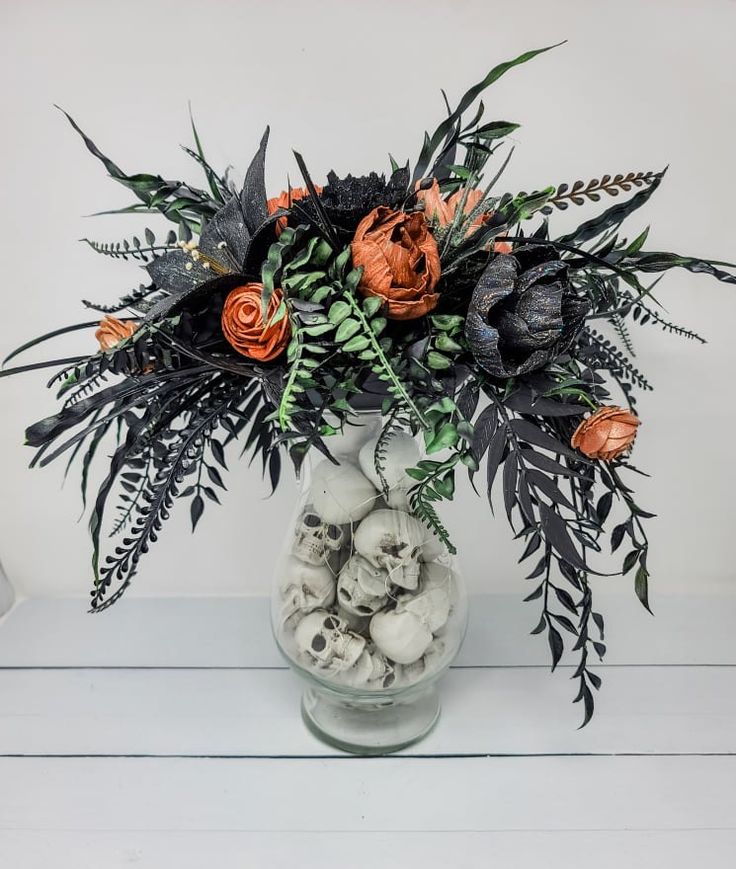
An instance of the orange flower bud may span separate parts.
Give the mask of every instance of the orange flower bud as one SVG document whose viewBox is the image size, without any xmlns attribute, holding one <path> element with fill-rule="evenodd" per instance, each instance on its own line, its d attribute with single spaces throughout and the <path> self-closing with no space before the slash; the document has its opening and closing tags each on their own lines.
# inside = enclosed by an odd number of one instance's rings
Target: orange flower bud
<svg viewBox="0 0 736 869">
<path fill-rule="evenodd" d="M 135 321 L 123 321 L 112 316 L 107 315 L 100 321 L 99 326 L 95 333 L 95 337 L 99 343 L 100 348 L 103 352 L 109 350 L 116 346 L 122 341 L 130 337 L 137 329 L 139 324 Z"/>
<path fill-rule="evenodd" d="M 446 227 L 454 221 L 456 213 L 465 193 L 464 188 L 459 189 L 445 199 L 442 199 L 437 179 L 433 179 L 430 187 L 424 190 L 420 189 L 421 180 L 415 186 L 417 202 L 423 202 L 425 215 L 428 219 L 436 221 L 440 227 Z M 468 215 L 474 211 L 483 198 L 483 192 L 478 189 L 470 189 L 466 195 L 463 210 L 463 215 Z M 472 234 L 491 218 L 494 211 L 477 213 L 467 226 L 465 233 L 466 237 Z M 506 242 L 494 242 L 493 247 L 494 253 L 510 253 L 512 249 L 510 244 Z"/>
<path fill-rule="evenodd" d="M 571 446 L 590 458 L 602 460 L 608 462 L 619 457 L 632 447 L 641 421 L 630 411 L 614 406 L 600 408 L 579 424 L 571 439 Z"/>
<path fill-rule="evenodd" d="M 292 188 L 288 191 L 283 191 L 277 196 L 267 200 L 267 209 L 269 216 L 281 209 L 289 209 L 292 203 L 300 200 L 310 195 L 307 188 L 296 187 Z M 275 228 L 276 235 L 279 236 L 287 224 L 287 216 L 282 216 L 276 221 Z M 315 185 L 316 194 L 321 194 L 322 188 Z"/>
</svg>

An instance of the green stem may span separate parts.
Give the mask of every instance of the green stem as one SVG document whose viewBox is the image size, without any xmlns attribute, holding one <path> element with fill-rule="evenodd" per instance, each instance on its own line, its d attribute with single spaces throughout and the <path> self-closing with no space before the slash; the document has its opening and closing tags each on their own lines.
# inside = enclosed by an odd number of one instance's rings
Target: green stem
<svg viewBox="0 0 736 869">
<path fill-rule="evenodd" d="M 350 292 L 345 292 L 344 297 L 350 306 L 353 314 L 360 322 L 364 335 L 368 338 L 384 372 L 403 401 L 415 417 L 423 430 L 427 430 L 431 426 L 411 398 L 393 369 L 362 310 L 358 301 Z"/>
</svg>

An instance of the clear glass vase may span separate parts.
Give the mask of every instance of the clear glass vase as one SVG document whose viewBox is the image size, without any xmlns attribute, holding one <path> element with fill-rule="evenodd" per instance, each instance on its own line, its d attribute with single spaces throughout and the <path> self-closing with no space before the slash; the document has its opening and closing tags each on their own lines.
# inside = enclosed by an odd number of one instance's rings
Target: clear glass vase
<svg viewBox="0 0 736 869">
<path fill-rule="evenodd" d="M 343 435 L 328 440 L 337 465 L 319 456 L 313 466 L 306 460 L 301 476 L 301 493 L 276 572 L 272 602 L 272 626 L 279 649 L 306 683 L 301 710 L 308 728 L 322 740 L 340 749 L 359 754 L 382 754 L 402 749 L 428 734 L 441 713 L 437 683 L 459 651 L 467 623 L 467 598 L 464 585 L 445 546 L 411 511 L 409 491 L 414 482 L 404 472 L 422 458 L 418 442 L 408 434 L 398 433 L 382 442 L 376 457 L 376 444 L 383 423 L 379 412 L 363 412 Z"/>
</svg>

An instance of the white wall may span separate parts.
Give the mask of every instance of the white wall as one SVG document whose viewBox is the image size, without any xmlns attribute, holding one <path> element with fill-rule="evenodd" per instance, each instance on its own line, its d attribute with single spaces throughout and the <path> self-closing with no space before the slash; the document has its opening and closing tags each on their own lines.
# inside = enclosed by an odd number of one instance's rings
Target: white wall
<svg viewBox="0 0 736 869">
<path fill-rule="evenodd" d="M 267 122 L 273 126 L 268 178 L 275 193 L 297 175 L 289 148 L 299 147 L 317 179 L 329 170 L 361 172 L 386 166 L 389 149 L 399 159 L 416 156 L 423 130 L 442 116 L 441 86 L 455 99 L 494 64 L 529 49 L 568 38 L 568 44 L 509 74 L 487 94 L 489 116 L 523 123 L 505 185 L 512 191 L 621 171 L 671 166 L 667 180 L 634 228 L 652 222 L 651 247 L 736 260 L 733 182 L 736 3 L 726 0 L 597 3 L 539 0 L 515 3 L 472 0 L 355 3 L 131 0 L 114 5 L 85 0 L 5 2 L 0 11 L 2 238 L 1 355 L 26 338 L 84 317 L 78 298 L 111 299 L 138 283 L 137 267 L 103 260 L 75 241 L 85 235 L 105 240 L 140 231 L 142 222 L 132 217 L 85 218 L 80 215 L 128 203 L 126 192 L 111 182 L 51 105 L 59 102 L 128 171 L 154 171 L 172 177 L 195 173 L 177 143 L 189 143 L 187 100 L 191 100 L 212 161 L 245 167 Z M 661 515 L 651 526 L 653 594 L 730 591 L 734 583 L 732 522 L 736 289 L 684 272 L 670 274 L 658 293 L 672 317 L 709 337 L 705 348 L 647 329 L 640 333 L 638 361 L 658 388 L 641 399 L 642 427 L 635 458 L 654 478 L 638 481 L 642 502 Z M 3 414 L 0 429 L 0 555 L 10 578 L 26 594 L 85 594 L 90 576 L 86 523 L 77 521 L 80 507 L 76 474 L 60 492 L 61 466 L 29 473 L 30 450 L 21 446 L 24 425 L 54 410 L 43 375 L 31 374 L 0 383 Z M 179 511 L 141 570 L 131 594 L 264 592 L 295 491 L 290 476 L 270 501 L 257 473 L 242 466 L 230 475 L 226 507 L 210 509 L 192 538 L 185 509 Z M 493 520 L 484 504 L 464 485 L 448 518 L 463 555 L 466 573 L 474 589 L 523 592 L 515 545 L 502 519 Z M 48 346 L 44 353 L 88 347 L 79 338 Z M 629 579 L 600 581 L 629 591 Z"/>
</svg>

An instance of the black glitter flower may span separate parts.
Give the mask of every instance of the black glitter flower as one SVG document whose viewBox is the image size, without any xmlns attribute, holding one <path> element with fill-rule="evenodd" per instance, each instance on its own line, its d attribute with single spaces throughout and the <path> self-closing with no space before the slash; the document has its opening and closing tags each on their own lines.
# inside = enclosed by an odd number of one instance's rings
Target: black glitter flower
<svg viewBox="0 0 736 869">
<path fill-rule="evenodd" d="M 569 348 L 579 332 L 589 308 L 588 302 L 576 295 L 569 283 L 567 265 L 558 258 L 556 250 L 549 245 L 526 245 L 516 248 L 513 253 L 496 256 L 484 271 L 473 292 L 466 320 L 466 337 L 470 348 L 480 366 L 493 376 L 502 378 L 523 375 L 542 367 Z"/>
<path fill-rule="evenodd" d="M 332 171 L 327 174 L 328 183 L 324 187 L 320 198 L 323 206 L 330 219 L 341 229 L 354 232 L 363 217 L 378 206 L 384 206 L 394 209 L 399 208 L 407 194 L 409 179 L 408 169 L 402 168 L 396 170 L 386 182 L 385 176 L 373 172 L 368 175 L 355 177 L 350 174 L 341 179 Z"/>
</svg>

